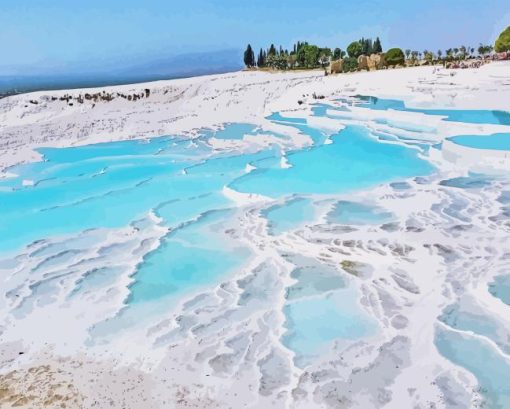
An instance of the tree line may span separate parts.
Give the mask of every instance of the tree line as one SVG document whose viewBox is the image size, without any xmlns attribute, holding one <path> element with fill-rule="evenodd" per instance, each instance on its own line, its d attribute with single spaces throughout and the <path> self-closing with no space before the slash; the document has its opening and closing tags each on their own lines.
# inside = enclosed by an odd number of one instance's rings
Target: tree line
<svg viewBox="0 0 510 409">
<path fill-rule="evenodd" d="M 435 52 L 426 49 L 422 51 L 418 51 L 409 49 L 405 49 L 405 55 L 407 60 L 411 60 L 444 61 L 464 60 L 475 57 L 484 57 L 492 53 L 494 49 L 494 46 L 481 44 L 476 49 L 473 47 L 463 46 L 451 48 L 444 50 L 439 49 Z"/>
<path fill-rule="evenodd" d="M 332 49 L 328 47 L 321 47 L 316 45 L 298 41 L 293 46 L 291 50 L 285 49 L 281 46 L 278 49 L 273 43 L 266 49 L 260 49 L 257 56 L 249 43 L 244 54 L 244 62 L 247 68 L 254 68 L 252 67 L 278 69 L 282 70 L 289 69 L 304 69 L 323 68 L 331 63 L 329 61 L 342 59 L 346 56 L 346 52 L 339 47 Z M 376 38 L 375 40 L 363 38 L 356 42 L 360 52 L 359 55 L 366 54 L 378 53 L 382 52 L 382 47 L 380 39 Z"/>
<path fill-rule="evenodd" d="M 244 53 L 244 62 L 247 68 L 267 68 L 281 70 L 306 69 L 324 68 L 334 61 L 343 60 L 343 71 L 355 71 L 358 67 L 358 58 L 363 55 L 367 56 L 383 53 L 383 49 L 379 36 L 374 40 L 367 38 L 362 38 L 349 44 L 345 51 L 338 47 L 333 49 L 299 41 L 293 45 L 292 49 L 284 49 L 281 45 L 277 48 L 273 43 L 266 49 L 261 48 L 256 55 L 249 43 Z M 476 57 L 485 57 L 493 52 L 510 51 L 510 26 L 500 36 L 496 42 L 495 47 L 491 45 L 480 44 L 477 48 L 464 45 L 443 50 L 432 51 L 426 49 L 422 51 L 394 48 L 387 51 L 386 58 L 393 65 L 414 65 L 421 62 L 432 63 L 442 63 L 465 60 Z"/>
</svg>

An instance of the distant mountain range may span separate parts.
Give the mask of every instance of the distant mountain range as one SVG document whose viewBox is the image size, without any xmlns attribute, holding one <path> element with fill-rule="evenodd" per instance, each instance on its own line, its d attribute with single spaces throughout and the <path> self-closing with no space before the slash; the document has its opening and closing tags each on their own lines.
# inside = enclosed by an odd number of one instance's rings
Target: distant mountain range
<svg viewBox="0 0 510 409">
<path fill-rule="evenodd" d="M 105 63 L 105 67 L 98 66 L 96 61 L 96 67 L 84 68 L 79 64 L 75 64 L 51 73 L 27 73 L 16 75 L 0 76 L 0 97 L 21 93 L 40 90 L 66 89 L 116 85 L 148 81 L 179 78 L 236 71 L 243 68 L 242 51 L 230 49 L 210 52 L 181 54 L 181 55 L 151 58 L 143 58 L 127 63 Z"/>
</svg>

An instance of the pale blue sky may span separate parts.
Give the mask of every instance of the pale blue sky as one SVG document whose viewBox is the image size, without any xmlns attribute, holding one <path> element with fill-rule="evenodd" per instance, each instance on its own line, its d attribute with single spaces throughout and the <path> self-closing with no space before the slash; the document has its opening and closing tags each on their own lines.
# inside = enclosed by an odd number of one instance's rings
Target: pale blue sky
<svg viewBox="0 0 510 409">
<path fill-rule="evenodd" d="M 479 42 L 492 42 L 497 33 L 510 24 L 510 0 L 254 0 L 0 0 L 0 74 L 59 70 L 82 60 L 85 66 L 104 63 L 109 64 L 136 59 L 232 48 L 244 48 L 248 41 L 257 49 L 272 42 L 289 48 L 295 40 L 306 40 L 326 46 L 345 48 L 349 42 L 360 37 L 380 36 L 384 47 L 397 46 L 419 50 L 445 48 L 463 45 L 477 46 Z"/>
</svg>

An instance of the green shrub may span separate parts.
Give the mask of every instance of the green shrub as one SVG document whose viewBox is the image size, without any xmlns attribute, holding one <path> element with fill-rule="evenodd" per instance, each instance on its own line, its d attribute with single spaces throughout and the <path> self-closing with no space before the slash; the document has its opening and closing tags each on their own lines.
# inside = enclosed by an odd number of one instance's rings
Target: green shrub
<svg viewBox="0 0 510 409">
<path fill-rule="evenodd" d="M 352 57 L 348 57 L 343 60 L 343 65 L 342 70 L 343 68 L 343 72 L 352 72 L 357 70 L 358 66 L 357 58 Z"/>
<path fill-rule="evenodd" d="M 510 26 L 509 26 L 502 32 L 498 38 L 495 43 L 495 47 L 494 48 L 496 52 L 501 52 L 510 51 Z"/>
<path fill-rule="evenodd" d="M 392 48 L 387 51 L 385 55 L 385 59 L 388 66 L 404 65 L 405 59 L 405 57 L 403 51 L 399 48 Z"/>
<path fill-rule="evenodd" d="M 363 51 L 361 43 L 358 41 L 354 41 L 356 42 L 352 42 L 347 48 L 347 50 L 349 57 L 353 58 L 357 58 L 361 55 Z"/>
</svg>

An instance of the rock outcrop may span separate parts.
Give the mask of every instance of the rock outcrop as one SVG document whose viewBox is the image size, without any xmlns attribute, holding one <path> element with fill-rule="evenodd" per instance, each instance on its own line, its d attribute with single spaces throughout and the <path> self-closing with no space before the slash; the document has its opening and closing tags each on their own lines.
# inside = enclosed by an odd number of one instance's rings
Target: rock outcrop
<svg viewBox="0 0 510 409">
<path fill-rule="evenodd" d="M 384 53 L 379 53 L 377 54 L 371 54 L 370 56 L 362 55 L 357 58 L 357 70 L 367 70 L 372 71 L 386 68 L 386 62 Z M 330 62 L 330 74 L 343 73 L 343 65 L 344 61 L 341 59 Z"/>
<path fill-rule="evenodd" d="M 362 55 L 358 57 L 358 69 L 361 70 L 368 70 L 368 59 L 369 59 L 366 55 Z"/>
<path fill-rule="evenodd" d="M 358 70 L 367 70 L 372 71 L 382 69 L 386 67 L 385 56 L 384 58 L 384 53 L 380 53 L 376 54 L 371 54 L 370 56 L 362 55 L 358 57 Z"/>
<path fill-rule="evenodd" d="M 367 62 L 368 68 L 370 71 L 382 69 L 386 67 L 385 57 L 385 53 L 378 53 L 380 54 L 375 54 L 369 55 L 371 56 L 367 58 Z"/>
<path fill-rule="evenodd" d="M 330 66 L 330 70 L 331 74 L 342 73 L 343 71 L 343 61 L 341 58 L 340 60 L 332 61 Z"/>
</svg>

